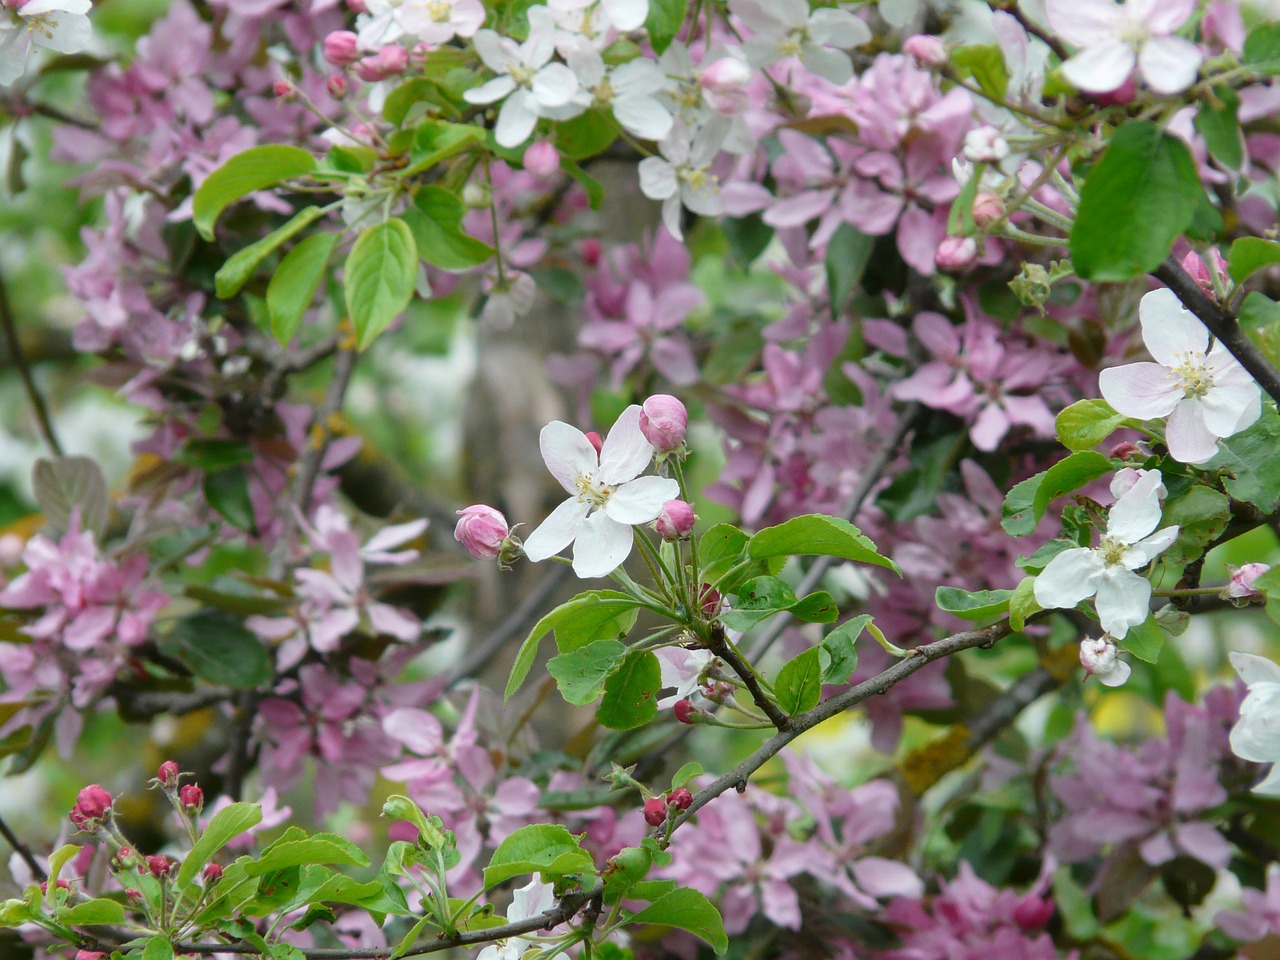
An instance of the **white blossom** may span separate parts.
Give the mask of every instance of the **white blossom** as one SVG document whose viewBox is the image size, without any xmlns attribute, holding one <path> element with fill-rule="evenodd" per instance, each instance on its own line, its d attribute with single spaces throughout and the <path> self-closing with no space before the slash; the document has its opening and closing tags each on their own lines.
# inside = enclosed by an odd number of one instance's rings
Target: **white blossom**
<svg viewBox="0 0 1280 960">
<path fill-rule="evenodd" d="M 1088 597 L 1096 597 L 1096 607 L 1103 629 L 1113 637 L 1124 638 L 1129 628 L 1144 622 L 1148 616 L 1151 591 L 1150 581 L 1134 572 L 1148 563 L 1173 543 L 1179 532 L 1178 526 L 1170 526 L 1153 533 L 1161 517 L 1161 500 L 1166 492 L 1159 471 L 1121 471 L 1111 486 L 1118 498 L 1109 513 L 1106 532 L 1097 548 L 1071 548 L 1055 556 L 1035 580 L 1034 593 L 1037 601 L 1044 609 L 1073 608 Z"/>
<path fill-rule="evenodd" d="M 1085 639 L 1080 645 L 1080 662 L 1088 673 L 1098 678 L 1101 683 L 1110 687 L 1120 686 L 1126 682 L 1132 672 L 1130 666 L 1118 657 L 1118 650 L 1114 642 L 1107 636 L 1096 639 Z"/>
<path fill-rule="evenodd" d="M 731 10 L 754 34 L 745 47 L 751 66 L 762 67 L 788 57 L 797 57 L 808 70 L 836 84 L 845 84 L 853 75 L 852 61 L 842 50 L 865 44 L 872 39 L 870 28 L 850 11 L 827 7 L 811 11 L 807 0 L 732 0 Z"/>
<path fill-rule="evenodd" d="M 56 53 L 71 54 L 86 48 L 91 40 L 91 26 L 87 15 L 92 5 L 90 0 L 29 0 L 16 10 L 0 4 L 0 85 L 8 85 L 19 79 L 25 71 L 28 58 L 34 48 L 44 48 Z"/>
<path fill-rule="evenodd" d="M 648 157 L 641 161 L 638 168 L 641 190 L 649 198 L 662 201 L 663 222 L 669 232 L 678 240 L 683 239 L 680 221 L 682 205 L 698 215 L 714 217 L 724 212 L 718 178 L 709 168 L 718 153 L 727 128 L 722 124 L 713 122 L 704 126 L 695 134 L 682 123 L 675 124 L 669 134 L 659 142 L 661 157 Z"/>
<path fill-rule="evenodd" d="M 553 908 L 557 903 L 553 885 L 543 882 L 535 875 L 525 886 L 516 889 L 506 915 L 509 923 L 530 919 Z M 477 956 L 477 960 L 519 960 L 534 941 L 518 936 L 487 945 Z"/>
<path fill-rule="evenodd" d="M 580 41 L 565 48 L 565 59 L 577 78 L 579 91 L 566 107 L 548 111 L 547 115 L 558 119 L 564 110 L 571 116 L 591 108 L 609 109 L 624 129 L 635 136 L 647 140 L 660 140 L 670 132 L 673 122 L 671 114 L 656 96 L 667 84 L 666 77 L 657 64 L 642 57 L 634 59 L 611 69 L 607 68 L 600 53 L 586 41 Z"/>
<path fill-rule="evenodd" d="M 457 36 L 466 38 L 474 35 L 485 22 L 485 9 L 480 0 L 407 0 L 400 10 L 399 20 L 406 30 L 422 41 L 434 46 L 447 43 Z"/>
<path fill-rule="evenodd" d="M 1171 457 L 1183 463 L 1203 463 L 1217 454 L 1219 439 L 1237 433 L 1254 423 L 1261 414 L 1261 395 L 1257 384 L 1219 341 L 1209 348 L 1209 333 L 1200 321 L 1185 309 L 1172 291 L 1162 288 L 1144 295 L 1139 310 L 1144 342 L 1156 362 L 1142 362 L 1103 370 L 1099 378 L 1101 394 L 1118 413 L 1142 419 L 1168 417 L 1166 440 Z"/>
<path fill-rule="evenodd" d="M 1064 62 L 1061 69 L 1067 78 L 1080 89 L 1096 93 L 1106 93 L 1118 89 L 1137 66 L 1148 85 L 1158 93 L 1175 95 L 1193 84 L 1204 56 L 1193 43 L 1172 34 L 1187 21 L 1196 8 L 1197 0 L 1127 0 L 1123 4 L 1111 0 L 1047 0 L 1045 7 L 1047 19 L 1056 34 L 1081 50 Z"/>
<path fill-rule="evenodd" d="M 1266 796 L 1280 797 L 1280 666 L 1263 657 L 1239 652 L 1231 652 L 1229 657 L 1240 678 L 1248 685 L 1248 693 L 1240 707 L 1240 717 L 1230 733 L 1231 750 L 1238 756 L 1248 761 L 1274 764 L 1266 778 L 1254 788 L 1254 792 Z"/>
<path fill-rule="evenodd" d="M 651 462 L 655 451 L 640 429 L 641 406 L 632 404 L 620 415 L 598 452 L 583 432 L 565 422 L 553 420 L 540 433 L 540 449 L 549 470 L 570 495 L 524 542 L 525 554 L 533 563 L 549 558 L 574 542 L 573 569 L 580 578 L 605 577 L 627 559 L 633 543 L 633 526 L 654 521 L 666 501 L 679 496 L 679 486 L 674 479 L 639 475 Z"/>
</svg>

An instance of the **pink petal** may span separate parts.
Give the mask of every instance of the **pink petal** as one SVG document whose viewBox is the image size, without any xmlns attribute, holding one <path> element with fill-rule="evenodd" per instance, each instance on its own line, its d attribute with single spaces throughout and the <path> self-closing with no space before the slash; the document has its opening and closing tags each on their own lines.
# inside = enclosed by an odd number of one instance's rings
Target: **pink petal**
<svg viewBox="0 0 1280 960">
<path fill-rule="evenodd" d="M 1105 369 L 1099 373 L 1099 385 L 1102 396 L 1116 411 L 1126 416 L 1145 420 L 1166 417 L 1172 412 L 1184 393 L 1180 384 L 1167 367 L 1158 363 L 1141 362 Z"/>
</svg>

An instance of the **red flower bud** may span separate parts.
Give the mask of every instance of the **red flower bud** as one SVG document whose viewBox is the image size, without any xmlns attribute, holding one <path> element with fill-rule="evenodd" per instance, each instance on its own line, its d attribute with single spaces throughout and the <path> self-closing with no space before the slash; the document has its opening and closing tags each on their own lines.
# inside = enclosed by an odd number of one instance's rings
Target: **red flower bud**
<svg viewBox="0 0 1280 960">
<path fill-rule="evenodd" d="M 1016 904 L 1013 915 L 1016 923 L 1025 931 L 1033 931 L 1047 924 L 1055 912 L 1054 904 L 1051 900 L 1029 895 Z"/>
<path fill-rule="evenodd" d="M 189 784 L 181 787 L 179 791 L 179 800 L 185 812 L 190 813 L 197 813 L 202 809 L 204 800 L 202 788 L 195 784 Z"/>
<path fill-rule="evenodd" d="M 580 245 L 580 250 L 584 261 L 590 266 L 594 266 L 598 264 L 602 256 L 602 244 L 597 238 L 589 237 L 583 240 Z"/>
<path fill-rule="evenodd" d="M 349 91 L 349 85 L 347 79 L 341 75 L 331 75 L 326 82 L 326 87 L 329 94 L 335 99 L 339 100 L 344 99 Z"/>
<path fill-rule="evenodd" d="M 152 875 L 158 878 L 162 878 L 168 876 L 173 870 L 174 863 L 169 857 L 162 855 L 153 855 L 146 858 L 148 868 Z"/>
<path fill-rule="evenodd" d="M 600 434 L 594 431 L 588 431 L 585 435 L 588 440 L 591 444 L 596 452 L 597 456 L 602 452 L 603 440 Z"/>
<path fill-rule="evenodd" d="M 456 512 L 460 518 L 455 527 L 454 535 L 472 557 L 479 559 L 491 559 L 499 556 L 504 542 L 510 534 L 509 526 L 503 514 L 494 508 L 481 504 L 475 504 Z"/>
<path fill-rule="evenodd" d="M 679 787 L 667 793 L 666 802 L 669 807 L 678 810 L 686 810 L 691 806 L 693 799 L 691 791 L 684 787 Z"/>
<path fill-rule="evenodd" d="M 686 724 L 691 724 L 695 722 L 694 718 L 699 712 L 689 699 L 681 699 L 676 702 L 673 707 L 673 711 L 676 718 L 679 722 Z"/>
<path fill-rule="evenodd" d="M 646 800 L 643 805 L 644 817 L 647 823 L 652 826 L 660 826 L 666 821 L 668 813 L 666 801 L 658 796 Z"/>
<path fill-rule="evenodd" d="M 93 784 L 82 789 L 77 796 L 77 806 L 85 817 L 92 819 L 101 819 L 111 807 L 113 800 L 112 795 L 99 785 Z"/>
<path fill-rule="evenodd" d="M 204 881 L 209 884 L 215 883 L 221 879 L 223 875 L 223 867 L 217 863 L 208 863 L 204 869 L 203 874 Z"/>
<path fill-rule="evenodd" d="M 1112 459 L 1128 460 L 1140 452 L 1136 444 L 1126 441 L 1115 444 L 1110 450 L 1109 455 Z"/>
<path fill-rule="evenodd" d="M 655 521 L 655 530 L 664 541 L 673 542 L 689 538 L 696 520 L 692 506 L 683 500 L 673 499 L 664 503 L 661 512 Z"/>
<path fill-rule="evenodd" d="M 164 786 L 169 786 L 176 783 L 178 777 L 180 772 L 180 768 L 176 761 L 168 760 L 160 765 L 157 772 L 156 779 Z"/>
</svg>

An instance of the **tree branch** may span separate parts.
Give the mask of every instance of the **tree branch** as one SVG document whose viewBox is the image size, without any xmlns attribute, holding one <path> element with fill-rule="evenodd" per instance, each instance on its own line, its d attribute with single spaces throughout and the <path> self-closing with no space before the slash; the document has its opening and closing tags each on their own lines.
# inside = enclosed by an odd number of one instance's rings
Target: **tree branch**
<svg viewBox="0 0 1280 960">
<path fill-rule="evenodd" d="M 756 704 L 779 731 L 786 731 L 791 727 L 792 721 L 764 691 L 753 668 L 745 662 L 735 646 L 726 638 L 724 625 L 718 621 L 711 625 L 711 634 L 707 649 L 714 655 L 725 662 L 744 683 Z"/>
<path fill-rule="evenodd" d="M 16 323 L 3 279 L 0 275 L 0 320 L 12 362 L 17 369 L 37 421 L 39 431 L 48 449 L 56 456 L 63 456 L 63 451 L 51 421 L 46 403 L 36 384 L 17 332 Z"/>
<path fill-rule="evenodd" d="M 4 820 L 0 817 L 0 834 L 28 867 L 37 881 L 44 883 L 48 878 L 47 873 L 37 860 L 27 845 L 20 841 L 16 835 Z"/>
<path fill-rule="evenodd" d="M 1280 374 L 1242 330 L 1237 319 L 1204 291 L 1182 268 L 1172 255 L 1153 272 L 1153 276 L 1162 281 L 1226 348 L 1267 394 L 1280 404 Z"/>
</svg>

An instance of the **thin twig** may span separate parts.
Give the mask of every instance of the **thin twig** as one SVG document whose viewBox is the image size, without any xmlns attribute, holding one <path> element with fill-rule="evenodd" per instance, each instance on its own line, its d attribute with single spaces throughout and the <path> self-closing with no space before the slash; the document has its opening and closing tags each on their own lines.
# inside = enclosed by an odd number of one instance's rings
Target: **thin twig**
<svg viewBox="0 0 1280 960">
<path fill-rule="evenodd" d="M 63 456 L 63 451 L 51 421 L 46 403 L 36 384 L 17 332 L 16 323 L 3 279 L 0 275 L 0 324 L 3 328 L 11 358 L 21 377 L 26 394 L 35 414 L 39 430 L 46 445 L 55 456 Z"/>
<path fill-rule="evenodd" d="M 43 883 L 48 879 L 47 873 L 37 860 L 27 845 L 20 841 L 5 821 L 0 817 L 0 833 L 31 871 L 36 880 Z"/>
<path fill-rule="evenodd" d="M 852 523 L 880 481 L 884 471 L 893 459 L 921 409 L 919 402 L 912 402 L 901 410 L 893 430 L 881 445 L 845 501 L 840 515 Z M 793 619 L 789 613 L 784 612 L 771 619 L 767 627 L 753 642 L 748 656 L 756 662 L 776 641 Z M 796 588 L 797 595 L 803 597 L 814 589 L 834 563 L 836 558 L 822 556 L 813 562 Z"/>
<path fill-rule="evenodd" d="M 1153 276 L 1162 281 L 1201 322 L 1255 380 L 1276 402 L 1280 404 L 1280 374 L 1242 330 L 1236 318 L 1215 301 L 1188 274 L 1172 255 L 1153 272 Z"/>
<path fill-rule="evenodd" d="M 710 640 L 706 647 L 712 654 L 725 662 L 744 683 L 756 704 L 779 731 L 785 731 L 791 728 L 792 721 L 762 689 L 755 671 L 741 656 L 736 647 L 726 638 L 724 625 L 717 621 L 711 627 Z"/>
</svg>

